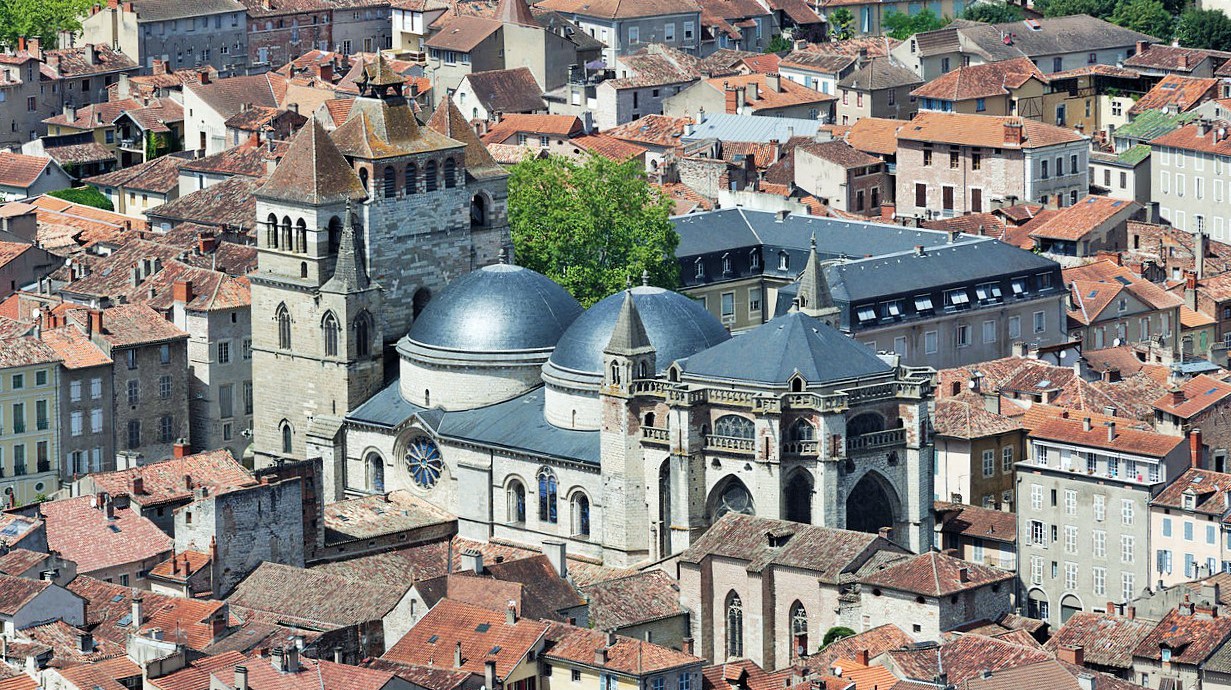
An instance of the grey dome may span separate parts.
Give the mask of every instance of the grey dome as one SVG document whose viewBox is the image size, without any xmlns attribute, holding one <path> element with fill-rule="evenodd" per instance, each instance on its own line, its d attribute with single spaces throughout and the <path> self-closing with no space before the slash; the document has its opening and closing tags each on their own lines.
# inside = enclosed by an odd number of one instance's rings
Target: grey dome
<svg viewBox="0 0 1231 690">
<path fill-rule="evenodd" d="M 633 287 L 632 293 L 638 314 L 655 349 L 657 369 L 662 372 L 674 361 L 685 358 L 729 339 L 730 335 L 720 322 L 696 301 L 679 293 L 659 287 Z M 610 296 L 593 305 L 560 337 L 548 365 L 577 372 L 599 374 L 603 371 L 603 351 L 610 340 L 624 297 L 622 292 Z"/>
<path fill-rule="evenodd" d="M 499 264 L 483 267 L 455 280 L 433 298 L 412 325 L 407 337 L 411 342 L 434 348 L 472 352 L 504 352 L 552 348 L 562 334 L 583 311 L 581 305 L 564 289 L 543 275 L 520 266 Z"/>
</svg>

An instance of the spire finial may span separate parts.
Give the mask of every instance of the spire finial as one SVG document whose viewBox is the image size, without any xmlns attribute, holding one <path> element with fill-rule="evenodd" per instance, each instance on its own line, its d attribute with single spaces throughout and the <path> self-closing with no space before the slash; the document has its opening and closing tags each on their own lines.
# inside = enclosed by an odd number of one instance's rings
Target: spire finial
<svg viewBox="0 0 1231 690">
<path fill-rule="evenodd" d="M 648 269 L 643 269 L 641 279 L 641 283 L 643 287 L 649 287 L 649 276 Z"/>
<path fill-rule="evenodd" d="M 810 243 L 810 247 L 813 252 L 815 252 L 817 247 L 816 237 L 815 235 L 815 231 L 812 232 Z"/>
<path fill-rule="evenodd" d="M 630 273 L 626 277 L 626 290 L 631 290 L 633 286 L 632 278 Z"/>
<path fill-rule="evenodd" d="M 503 265 L 508 263 L 508 259 L 507 252 L 505 247 L 501 247 L 498 257 L 498 263 Z"/>
</svg>

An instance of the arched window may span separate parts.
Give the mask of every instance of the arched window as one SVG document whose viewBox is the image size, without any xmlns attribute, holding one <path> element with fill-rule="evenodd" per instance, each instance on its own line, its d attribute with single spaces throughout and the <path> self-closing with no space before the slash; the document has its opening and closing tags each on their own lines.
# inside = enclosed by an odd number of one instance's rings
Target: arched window
<svg viewBox="0 0 1231 690">
<path fill-rule="evenodd" d="M 705 274 L 704 268 L 704 264 L 702 258 L 698 257 L 694 262 L 695 273 L 695 277 L 699 279 L 703 278 Z"/>
<path fill-rule="evenodd" d="M 425 187 L 426 191 L 431 192 L 436 191 L 438 187 L 437 180 L 437 165 L 435 161 L 428 161 L 425 167 Z"/>
<path fill-rule="evenodd" d="M 804 380 L 801 377 L 797 376 L 791 379 L 790 386 L 792 392 L 802 392 L 804 388 L 805 384 Z"/>
<path fill-rule="evenodd" d="M 291 321 L 288 309 L 285 304 L 279 304 L 276 310 L 276 318 L 278 330 L 279 348 L 283 350 L 287 350 L 291 349 L 292 342 L 291 335 Z"/>
<path fill-rule="evenodd" d="M 649 427 L 654 427 L 656 419 L 655 413 L 651 411 L 645 414 L 643 420 L 644 426 Z"/>
<path fill-rule="evenodd" d="M 747 489 L 738 479 L 730 478 L 712 498 L 711 514 L 714 521 L 729 513 L 733 513 L 753 515 L 755 510 L 751 496 Z"/>
<path fill-rule="evenodd" d="M 361 184 L 366 192 L 368 190 L 369 174 L 366 168 L 359 168 L 359 175 Z"/>
<path fill-rule="evenodd" d="M 267 216 L 267 246 L 271 248 L 278 248 L 278 218 L 272 213 Z"/>
<path fill-rule="evenodd" d="M 363 357 L 371 356 L 371 322 L 367 311 L 360 313 L 356 318 L 354 323 L 355 337 L 355 346 L 356 356 Z"/>
<path fill-rule="evenodd" d="M 332 216 L 329 222 L 328 229 L 329 253 L 332 254 L 336 253 L 340 245 L 341 232 L 343 227 L 343 222 L 336 216 Z"/>
<path fill-rule="evenodd" d="M 588 497 L 584 494 L 579 492 L 572 498 L 572 534 L 578 536 L 590 536 L 590 503 Z"/>
<path fill-rule="evenodd" d="M 554 524 L 558 523 L 557 505 L 558 483 L 554 472 L 551 468 L 545 467 L 538 472 L 539 494 L 539 521 Z"/>
<path fill-rule="evenodd" d="M 444 163 L 443 169 L 445 188 L 454 188 L 456 185 L 456 164 L 453 158 L 447 158 Z"/>
<path fill-rule="evenodd" d="M 396 174 L 393 166 L 386 166 L 383 173 L 383 190 L 384 196 L 388 198 L 396 196 L 397 187 L 396 184 Z"/>
<path fill-rule="evenodd" d="M 507 521 L 511 523 L 520 524 L 524 523 L 526 518 L 526 491 L 524 486 L 520 480 L 513 480 L 509 484 L 506 490 L 507 510 Z"/>
<path fill-rule="evenodd" d="M 726 609 L 726 617 L 727 635 L 726 654 L 728 658 L 743 657 L 743 619 L 742 602 L 738 594 L 732 592 L 727 596 Z"/>
<path fill-rule="evenodd" d="M 336 318 L 332 312 L 327 312 L 322 323 L 323 331 L 325 356 L 334 357 L 338 356 L 339 334 L 340 330 L 338 322 Z"/>
<path fill-rule="evenodd" d="M 376 493 L 384 493 L 385 489 L 384 476 L 384 461 L 379 454 L 374 452 L 368 454 L 366 461 L 368 480 L 367 484 L 369 492 Z"/>
<path fill-rule="evenodd" d="M 294 250 L 304 254 L 307 250 L 307 227 L 306 222 L 303 218 L 299 218 L 296 223 L 295 243 Z"/>
<path fill-rule="evenodd" d="M 784 251 L 779 251 L 779 263 L 778 270 L 785 271 L 789 270 L 790 266 L 790 261 L 789 254 Z"/>
<path fill-rule="evenodd" d="M 649 374 L 647 361 L 642 360 L 638 363 L 637 370 L 637 378 L 642 379 L 648 378 Z"/>
<path fill-rule="evenodd" d="M 293 431 L 289 421 L 284 419 L 281 423 L 281 431 L 282 451 L 284 454 L 288 454 L 292 453 L 293 441 Z"/>
<path fill-rule="evenodd" d="M 292 228 L 292 222 L 289 216 L 284 216 L 282 223 L 281 236 L 280 243 L 282 248 L 288 251 L 292 251 L 294 247 L 293 243 Z"/>
<path fill-rule="evenodd" d="M 800 601 L 795 601 L 790 611 L 793 647 L 792 656 L 798 658 L 806 655 L 808 651 L 808 620 L 806 610 Z"/>
<path fill-rule="evenodd" d="M 715 435 L 732 438 L 747 439 L 753 439 L 755 435 L 754 426 L 754 422 L 746 418 L 736 415 L 726 415 L 719 418 L 715 424 Z"/>
<path fill-rule="evenodd" d="M 612 385 L 620 385 L 621 381 L 620 371 L 620 367 L 618 362 L 613 361 L 610 365 L 610 377 Z"/>
<path fill-rule="evenodd" d="M 305 262 L 300 262 L 300 278 L 308 278 L 308 264 Z"/>
<path fill-rule="evenodd" d="M 405 169 L 404 191 L 408 195 L 416 192 L 418 170 L 417 165 L 413 163 L 408 163 Z"/>
<path fill-rule="evenodd" d="M 486 203 L 482 195 L 475 195 L 472 199 L 470 210 L 471 212 L 471 223 L 472 227 L 480 227 L 486 225 Z"/>
<path fill-rule="evenodd" d="M 424 389 L 424 406 L 430 408 L 431 404 L 430 400 L 431 398 L 430 389 Z"/>
<path fill-rule="evenodd" d="M 722 256 L 722 270 L 724 275 L 732 273 L 732 262 L 729 253 L 727 253 Z"/>
<path fill-rule="evenodd" d="M 803 418 L 798 418 L 792 424 L 790 428 L 790 438 L 794 441 L 810 441 L 815 440 L 816 436 L 815 427 L 807 420 Z"/>
</svg>

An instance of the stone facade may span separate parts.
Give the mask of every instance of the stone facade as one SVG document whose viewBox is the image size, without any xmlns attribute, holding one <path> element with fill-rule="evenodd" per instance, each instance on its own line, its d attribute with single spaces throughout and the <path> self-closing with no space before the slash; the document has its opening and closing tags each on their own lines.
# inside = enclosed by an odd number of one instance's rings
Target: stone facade
<svg viewBox="0 0 1231 690">
<path fill-rule="evenodd" d="M 267 2 L 251 2 L 248 7 L 248 62 L 253 71 L 275 70 L 302 54 L 314 49 L 328 50 L 332 48 L 331 37 L 330 8 L 325 4 L 301 6 L 291 5 L 288 10 Z"/>
<path fill-rule="evenodd" d="M 114 416 L 115 446 L 117 450 L 139 455 L 148 463 L 171 457 L 176 443 L 189 438 L 190 418 L 188 400 L 189 391 L 187 347 L 187 334 L 172 341 L 143 343 L 111 349 L 109 355 L 113 360 L 111 384 L 114 398 Z"/>
<path fill-rule="evenodd" d="M 242 579 L 264 561 L 302 567 L 305 563 L 302 509 L 302 481 L 293 479 L 243 488 L 212 496 L 200 496 L 193 502 L 175 512 L 176 553 L 188 550 L 212 554 L 214 597 L 225 598 Z"/>
<path fill-rule="evenodd" d="M 115 469 L 114 406 L 109 402 L 113 400 L 112 363 L 81 368 L 62 367 L 59 378 L 60 392 L 60 474 L 61 482 L 71 482 L 74 477 L 93 472 L 107 472 Z"/>
<path fill-rule="evenodd" d="M 173 9 L 165 13 L 153 12 L 147 17 L 143 16 L 138 3 L 109 0 L 92 8 L 90 16 L 82 20 L 82 35 L 85 43 L 98 43 L 115 47 L 136 61 L 145 73 L 150 73 L 156 59 L 164 60 L 169 71 L 209 64 L 216 68 L 221 77 L 245 73 L 248 61 L 247 16 L 243 5 L 236 1 L 227 4 L 219 3 L 210 6 L 214 11 L 208 14 L 197 12 L 191 3 L 164 6 Z"/>
</svg>

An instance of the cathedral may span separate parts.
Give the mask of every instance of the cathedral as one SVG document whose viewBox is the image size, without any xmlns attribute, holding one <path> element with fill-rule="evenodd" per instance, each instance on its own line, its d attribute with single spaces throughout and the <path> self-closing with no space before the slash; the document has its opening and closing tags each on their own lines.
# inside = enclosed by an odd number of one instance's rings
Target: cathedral
<svg viewBox="0 0 1231 690">
<path fill-rule="evenodd" d="M 506 179 L 449 100 L 421 128 L 400 91 L 400 80 L 378 59 L 370 65 L 348 120 L 329 134 L 314 121 L 294 137 L 282 162 L 257 194 L 258 218 L 265 218 L 252 283 L 256 426 L 254 442 L 259 463 L 285 458 L 321 457 L 325 502 L 403 488 L 457 515 L 462 537 L 537 545 L 564 543 L 568 552 L 618 567 L 664 558 L 688 547 L 720 516 L 731 511 L 886 534 L 917 552 L 931 545 L 932 454 L 928 417 L 933 371 L 901 365 L 840 333 L 814 243 L 791 311 L 735 338 L 694 299 L 642 283 L 585 308 L 547 277 L 507 261 Z"/>
</svg>

